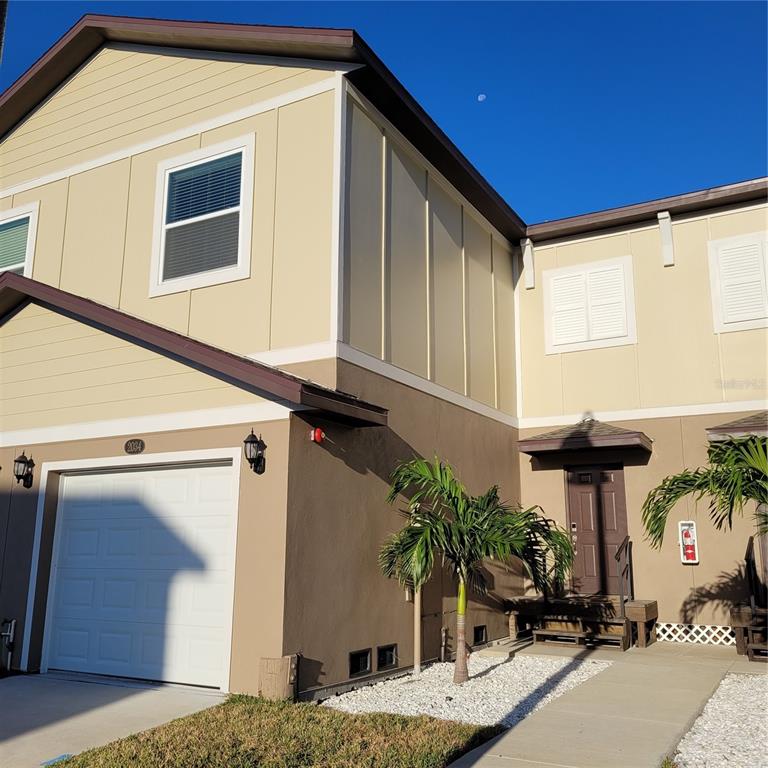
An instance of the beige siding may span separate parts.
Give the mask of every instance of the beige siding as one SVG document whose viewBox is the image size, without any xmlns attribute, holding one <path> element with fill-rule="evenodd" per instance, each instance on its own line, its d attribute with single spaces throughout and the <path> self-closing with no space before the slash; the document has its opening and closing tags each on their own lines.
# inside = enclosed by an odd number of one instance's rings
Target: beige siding
<svg viewBox="0 0 768 768">
<path fill-rule="evenodd" d="M 386 337 L 387 360 L 401 368 L 426 377 L 428 366 L 428 324 L 426 250 L 426 172 L 406 152 L 390 143 L 388 149 L 387 221 L 388 225 L 387 239 L 386 312 L 388 331 Z"/>
<path fill-rule="evenodd" d="M 350 199 L 356 200 L 355 216 L 345 216 L 345 337 L 352 346 L 377 357 L 382 354 L 382 275 L 383 135 L 381 129 L 358 108 L 349 111 L 348 132 L 347 190 Z"/>
<path fill-rule="evenodd" d="M 514 305 L 514 257 L 508 246 L 497 239 L 492 240 L 492 257 L 495 293 L 494 298 L 498 408 L 507 413 L 516 413 L 517 406 L 516 361 L 516 343 Z"/>
<path fill-rule="evenodd" d="M 69 292 L 87 296 L 114 308 L 120 304 L 120 292 L 131 161 L 128 158 L 75 176 L 70 179 L 69 196 L 60 287 Z M 100 243 L 90 269 L 85 269 L 81 254 L 89 252 L 94 242 Z"/>
<path fill-rule="evenodd" d="M 349 345 L 486 405 L 514 414 L 516 399 L 514 380 L 514 287 L 509 243 L 499 243 L 500 258 L 497 276 L 492 248 L 493 230 L 451 186 L 373 110 L 367 111 L 350 99 L 346 162 L 349 168 L 346 195 L 345 283 L 344 290 L 346 319 L 343 338 Z M 384 338 L 384 350 L 377 348 L 379 334 Z M 503 328 L 504 340 L 497 340 L 494 335 Z M 381 313 L 380 296 L 385 296 L 385 308 Z M 498 372 L 501 357 L 506 370 Z M 381 187 L 387 192 L 383 202 L 380 196 Z M 384 269 L 379 266 L 383 251 Z"/>
<path fill-rule="evenodd" d="M 330 91 L 119 159 L 3 199 L 5 207 L 40 202 L 32 277 L 243 355 L 329 340 L 333 190 L 334 96 Z M 307 70 L 288 66 L 108 48 L 101 51 L 0 145 L 3 186 L 14 183 L 13 158 L 32 142 L 40 146 L 40 164 L 30 171 L 33 176 L 55 171 L 62 165 L 42 160 L 52 145 L 71 150 L 70 131 L 93 144 L 78 149 L 64 167 L 99 157 L 110 149 L 130 152 L 135 136 L 129 131 L 142 123 L 137 114 L 156 116 L 158 121 L 144 138 L 160 141 L 169 128 L 153 101 L 160 94 L 163 105 L 177 104 L 194 85 L 194 105 L 207 94 L 217 104 L 178 114 L 174 128 L 186 128 L 209 116 L 213 117 L 330 77 L 328 70 Z M 159 163 L 226 140 L 250 136 L 255 138 L 250 276 L 246 279 L 156 297 L 149 297 Z M 234 91 L 222 82 L 239 84 Z M 117 130 L 127 120 L 123 134 Z"/>
<path fill-rule="evenodd" d="M 491 254 L 491 235 L 470 216 L 464 215 L 464 238 L 466 281 L 466 314 L 468 369 L 468 394 L 473 399 L 491 406 L 495 405 L 494 334 L 493 307 L 493 292 Z"/>
<path fill-rule="evenodd" d="M 279 109 L 279 125 L 276 180 L 271 335 L 271 348 L 288 347 L 328 340 L 330 332 L 331 239 L 333 184 L 333 94 L 327 93 Z"/>
<path fill-rule="evenodd" d="M 104 155 L 206 119 L 219 116 L 326 78 L 329 72 L 299 67 L 185 56 L 182 52 L 132 50 L 104 47 L 3 142 L 0 154 L 5 185 L 10 185 Z"/>
<path fill-rule="evenodd" d="M 766 399 L 767 395 L 768 333 L 764 328 L 715 334 L 708 257 L 708 241 L 768 229 L 765 205 L 747 210 L 733 209 L 672 219 L 675 265 L 663 267 L 658 227 L 645 223 L 633 229 L 535 246 L 536 288 L 521 291 L 523 417 L 582 414 L 586 411 L 607 411 Z M 637 334 L 637 344 L 546 355 L 544 345 L 543 271 L 558 267 L 576 265 L 628 255 L 632 256 Z"/>
<path fill-rule="evenodd" d="M 5 430 L 14 430 L 200 409 L 261 402 L 259 398 L 173 360 L 34 304 L 29 304 L 0 327 L 0 355 L 2 359 L 0 386 L 0 420 Z"/>
<path fill-rule="evenodd" d="M 462 207 L 436 182 L 430 180 L 429 195 L 431 269 L 431 302 L 433 309 L 431 320 L 432 356 L 433 379 L 439 384 L 459 393 L 465 393 L 464 324 L 464 273 L 462 243 Z"/>
</svg>

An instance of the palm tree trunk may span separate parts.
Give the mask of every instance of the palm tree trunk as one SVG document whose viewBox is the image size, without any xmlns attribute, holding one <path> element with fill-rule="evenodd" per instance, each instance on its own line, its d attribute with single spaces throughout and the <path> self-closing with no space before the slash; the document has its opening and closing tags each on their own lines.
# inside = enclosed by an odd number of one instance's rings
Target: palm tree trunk
<svg viewBox="0 0 768 768">
<path fill-rule="evenodd" d="M 421 588 L 419 587 L 413 591 L 414 619 L 414 658 L 413 673 L 416 678 L 420 675 L 421 667 Z"/>
<path fill-rule="evenodd" d="M 465 623 L 466 606 L 467 602 L 466 589 L 466 584 L 464 580 L 460 578 L 459 582 L 457 603 L 456 646 L 456 654 L 453 683 L 458 684 L 465 683 L 468 679 L 468 672 L 466 648 Z"/>
</svg>

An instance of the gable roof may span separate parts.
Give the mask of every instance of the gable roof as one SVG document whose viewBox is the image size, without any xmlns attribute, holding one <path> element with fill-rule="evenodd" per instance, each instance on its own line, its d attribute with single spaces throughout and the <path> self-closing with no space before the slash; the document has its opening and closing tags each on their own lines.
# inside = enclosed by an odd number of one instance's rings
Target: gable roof
<svg viewBox="0 0 768 768">
<path fill-rule="evenodd" d="M 28 301 L 33 301 L 55 311 L 172 358 L 233 385 L 306 409 L 320 412 L 332 419 L 358 426 L 383 426 L 387 424 L 387 409 L 363 401 L 352 395 L 322 386 L 268 365 L 230 353 L 208 344 L 171 331 L 149 322 L 40 282 L 5 271 L 0 276 L 0 324 Z"/>
<path fill-rule="evenodd" d="M 715 442 L 725 440 L 732 437 L 745 437 L 751 435 L 755 435 L 763 437 L 768 437 L 768 410 L 763 410 L 736 420 L 705 429 L 709 440 Z"/>
<path fill-rule="evenodd" d="M 592 419 L 587 417 L 578 423 L 520 440 L 518 445 L 521 452 L 531 455 L 550 452 L 593 448 L 640 448 L 649 452 L 652 450 L 652 440 L 642 432 L 626 429 Z"/>
<path fill-rule="evenodd" d="M 422 154 L 507 238 L 515 241 L 525 234 L 525 224 L 439 127 L 377 56 L 357 32 L 351 29 L 288 27 L 95 15 L 83 17 L 0 96 L 0 140 L 105 43 L 115 42 L 181 48 L 292 57 L 361 65 L 347 74 L 347 80 L 369 99 Z"/>
</svg>

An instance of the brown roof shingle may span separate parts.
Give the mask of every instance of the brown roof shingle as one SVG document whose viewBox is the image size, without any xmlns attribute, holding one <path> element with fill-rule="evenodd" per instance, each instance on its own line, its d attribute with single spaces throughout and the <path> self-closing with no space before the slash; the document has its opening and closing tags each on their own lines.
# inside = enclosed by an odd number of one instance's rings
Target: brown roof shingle
<svg viewBox="0 0 768 768">
<path fill-rule="evenodd" d="M 574 425 L 570 425 L 524 439 L 519 441 L 519 448 L 522 453 L 534 454 L 558 451 L 597 448 L 640 448 L 650 452 L 652 448 L 652 441 L 643 432 L 626 429 L 588 418 Z"/>
<path fill-rule="evenodd" d="M 753 435 L 768 436 L 768 410 L 763 410 L 735 420 L 714 427 L 710 427 L 706 430 L 708 437 L 711 441 L 723 440 L 729 437 Z"/>
</svg>

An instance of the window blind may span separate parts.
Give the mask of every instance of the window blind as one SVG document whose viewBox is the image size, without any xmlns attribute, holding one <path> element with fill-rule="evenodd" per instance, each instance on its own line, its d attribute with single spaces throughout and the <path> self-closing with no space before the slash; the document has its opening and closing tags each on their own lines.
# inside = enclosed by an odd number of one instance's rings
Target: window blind
<svg viewBox="0 0 768 768">
<path fill-rule="evenodd" d="M 168 224 L 238 206 L 240 202 L 242 154 L 237 153 L 176 171 L 169 174 L 166 222 Z"/>
<path fill-rule="evenodd" d="M 30 220 L 28 216 L 8 222 L 0 223 L 0 270 L 7 270 L 22 273 L 26 259 L 26 251 Z"/>
<path fill-rule="evenodd" d="M 216 217 L 197 221 L 178 227 L 167 230 L 166 235 L 163 281 L 235 265 L 238 261 L 239 214 L 234 212 Z"/>
<path fill-rule="evenodd" d="M 240 197 L 243 153 L 237 152 L 170 173 L 168 179 L 165 224 L 165 240 L 162 271 L 162 280 L 171 280 L 238 265 L 239 252 L 240 210 Z"/>
</svg>

